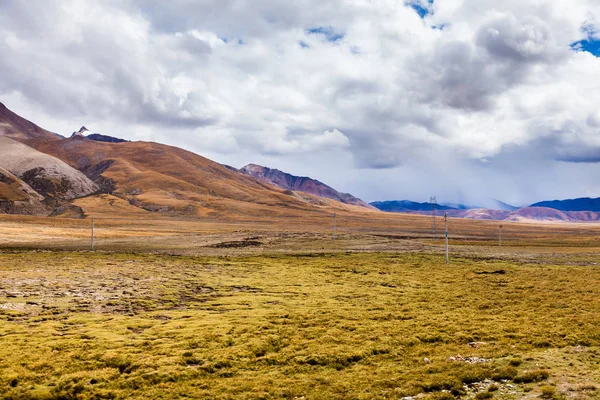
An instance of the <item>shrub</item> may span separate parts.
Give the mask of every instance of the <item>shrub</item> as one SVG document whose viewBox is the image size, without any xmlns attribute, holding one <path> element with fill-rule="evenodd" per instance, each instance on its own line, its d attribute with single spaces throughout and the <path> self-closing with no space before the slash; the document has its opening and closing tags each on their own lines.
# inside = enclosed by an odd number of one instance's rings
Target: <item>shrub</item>
<svg viewBox="0 0 600 400">
<path fill-rule="evenodd" d="M 494 371 L 494 372 L 491 379 L 495 381 L 512 380 L 517 376 L 518 372 L 516 368 L 512 367 L 503 367 L 505 368 L 500 368 Z"/>
<path fill-rule="evenodd" d="M 548 379 L 549 375 L 548 371 L 538 370 L 529 371 L 515 377 L 513 380 L 516 383 L 526 383 L 539 382 Z"/>
<path fill-rule="evenodd" d="M 519 358 L 514 358 L 510 360 L 509 363 L 511 366 L 516 367 L 520 366 L 522 364 L 522 360 Z"/>
<path fill-rule="evenodd" d="M 544 385 L 546 386 L 541 387 L 541 397 L 548 399 L 553 399 L 556 394 L 556 390 L 554 386 L 548 385 Z"/>
</svg>

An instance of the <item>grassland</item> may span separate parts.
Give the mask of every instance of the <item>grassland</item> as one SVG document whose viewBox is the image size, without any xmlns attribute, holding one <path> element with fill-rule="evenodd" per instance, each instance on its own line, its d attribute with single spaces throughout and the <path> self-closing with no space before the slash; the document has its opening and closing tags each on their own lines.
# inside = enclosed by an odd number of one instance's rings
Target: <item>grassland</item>
<svg viewBox="0 0 600 400">
<path fill-rule="evenodd" d="M 534 263 L 517 259 L 460 257 L 446 266 L 441 255 L 427 251 L 409 252 L 357 252 L 278 254 L 196 257 L 153 254 L 34 251 L 5 251 L 0 254 L 0 390 L 3 398 L 77 399 L 96 398 L 306 398 L 399 398 L 410 396 L 433 398 L 506 398 L 539 397 L 598 398 L 600 393 L 600 271 L 588 254 L 576 257 L 577 263 L 544 261 Z"/>
<path fill-rule="evenodd" d="M 96 222 L 96 252 L 89 252 L 90 220 L 0 216 L 0 399 L 178 398 L 271 399 L 477 398 L 600 398 L 600 226 L 504 223 L 503 247 L 497 246 L 497 222 L 451 220 L 451 265 L 444 262 L 442 237 L 431 235 L 431 218 L 415 216 L 361 217 L 341 214 L 338 218 L 338 237 L 332 240 L 330 221 L 318 215 L 302 220 L 290 218 L 281 221 L 137 220 L 98 218 Z"/>
</svg>

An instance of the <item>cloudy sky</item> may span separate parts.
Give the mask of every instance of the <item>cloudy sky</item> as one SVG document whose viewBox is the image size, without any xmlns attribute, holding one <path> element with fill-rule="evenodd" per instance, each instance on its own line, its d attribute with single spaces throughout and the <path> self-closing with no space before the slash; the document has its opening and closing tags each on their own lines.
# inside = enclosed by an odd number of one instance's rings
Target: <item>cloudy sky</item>
<svg viewBox="0 0 600 400">
<path fill-rule="evenodd" d="M 14 111 L 48 129 L 66 135 L 85 124 L 91 131 L 136 140 L 151 140 L 180 146 L 236 168 L 254 162 L 318 179 L 367 200 L 410 199 L 427 202 L 432 194 L 439 200 L 484 205 L 491 197 L 519 205 L 545 199 L 600 195 L 600 2 L 596 0 L 294 0 L 126 0 L 122 1 L 46 0 L 0 0 L 0 101 Z"/>
</svg>

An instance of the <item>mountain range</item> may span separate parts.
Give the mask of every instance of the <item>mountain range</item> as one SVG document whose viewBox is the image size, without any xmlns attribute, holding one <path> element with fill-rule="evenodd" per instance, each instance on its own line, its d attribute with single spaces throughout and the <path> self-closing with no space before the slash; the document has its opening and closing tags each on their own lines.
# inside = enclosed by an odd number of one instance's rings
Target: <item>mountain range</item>
<svg viewBox="0 0 600 400">
<path fill-rule="evenodd" d="M 313 194 L 322 197 L 327 198 L 347 204 L 355 205 L 368 208 L 376 208 L 371 205 L 352 195 L 347 193 L 341 193 L 329 186 L 317 180 L 307 177 L 303 177 L 295 176 L 277 169 L 273 169 L 254 164 L 249 164 L 241 169 L 241 171 L 260 180 L 288 190 L 297 191 Z"/>
<path fill-rule="evenodd" d="M 351 194 L 339 192 L 330 186 L 309 177 L 296 176 L 277 169 L 251 164 L 239 169 L 217 163 L 199 155 L 180 148 L 152 142 L 132 142 L 106 135 L 90 134 L 85 125 L 68 138 L 44 129 L 14 113 L 0 103 L 0 213 L 41 215 L 84 216 L 92 214 L 145 216 L 154 218 L 161 216 L 232 218 L 274 217 L 340 211 L 358 213 L 388 211 L 426 214 L 431 212 L 431 204 L 412 202 L 407 200 L 367 203 Z M 495 209 L 476 208 L 458 204 L 442 204 L 437 206 L 438 212 L 445 212 L 454 217 L 505 220 L 599 221 L 600 199 L 587 199 L 541 202 L 528 207 L 518 208 L 496 200 Z"/>
<path fill-rule="evenodd" d="M 129 142 L 106 136 L 85 137 L 85 126 L 67 138 L 45 130 L 10 111 L 4 105 L 0 105 L 0 167 L 6 171 L 0 199 L 3 212 L 48 215 L 66 207 L 80 207 L 83 214 L 112 214 L 117 203 L 119 213 L 174 216 L 228 218 L 301 215 L 307 212 L 344 210 L 357 212 L 370 211 L 370 206 L 357 206 L 299 191 L 276 186 L 234 168 L 225 166 L 193 153 L 179 148 L 151 142 Z M 24 193 L 16 197 L 15 191 Z"/>
<path fill-rule="evenodd" d="M 534 220 L 539 221 L 586 222 L 600 222 L 600 214 L 596 211 L 600 204 L 600 199 L 581 198 L 563 201 L 553 201 L 536 203 L 530 206 L 520 208 L 495 200 L 498 209 L 471 207 L 460 204 L 446 204 L 436 205 L 436 212 L 439 216 L 446 212 L 450 217 L 489 220 L 520 221 Z M 422 203 L 405 200 L 398 201 L 374 202 L 370 204 L 383 211 L 390 212 L 400 212 L 432 215 L 432 207 L 430 203 Z M 553 205 L 560 206 L 562 210 L 551 206 Z M 590 211 L 584 209 L 590 207 Z"/>
</svg>

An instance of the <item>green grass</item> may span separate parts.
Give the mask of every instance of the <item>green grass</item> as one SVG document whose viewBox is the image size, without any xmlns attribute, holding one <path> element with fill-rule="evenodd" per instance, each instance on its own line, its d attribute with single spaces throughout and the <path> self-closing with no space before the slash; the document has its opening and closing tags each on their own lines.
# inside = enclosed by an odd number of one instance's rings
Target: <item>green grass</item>
<svg viewBox="0 0 600 400">
<path fill-rule="evenodd" d="M 424 393 L 431 398 L 467 397 L 490 398 L 516 398 L 530 393 L 553 397 L 560 396 L 557 384 L 569 383 L 570 395 L 597 398 L 600 354 L 600 268 L 586 265 L 538 265 L 507 261 L 457 259 L 449 266 L 437 255 L 375 253 L 196 258 L 135 254 L 29 252 L 0 254 L 0 395 L 7 399 L 168 398 L 349 398 L 353 399 L 396 398 Z M 459 355 L 491 360 L 475 364 L 448 360 Z M 505 274 L 488 274 L 503 269 Z"/>
</svg>

